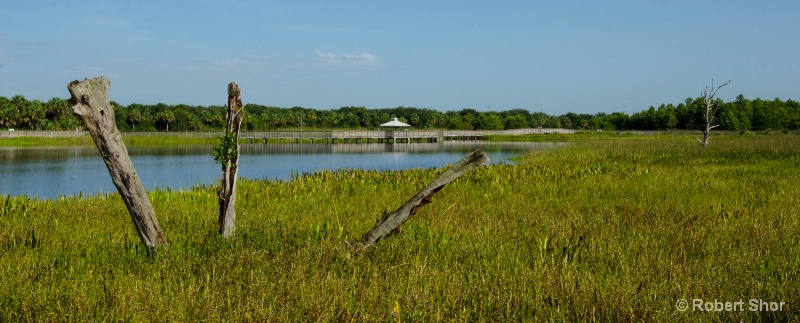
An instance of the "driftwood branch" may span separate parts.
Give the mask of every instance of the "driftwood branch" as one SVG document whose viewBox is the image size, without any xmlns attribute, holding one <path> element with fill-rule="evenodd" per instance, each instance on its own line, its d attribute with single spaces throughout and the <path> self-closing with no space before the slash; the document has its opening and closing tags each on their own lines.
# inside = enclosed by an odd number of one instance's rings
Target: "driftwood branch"
<svg viewBox="0 0 800 323">
<path fill-rule="evenodd" d="M 397 210 L 391 213 L 386 213 L 371 230 L 364 235 L 363 242 L 365 247 L 373 244 L 396 229 L 414 215 L 415 215 L 419 208 L 431 202 L 434 195 L 438 192 L 446 185 L 473 169 L 489 161 L 489 158 L 483 150 L 478 149 L 461 160 L 446 171 L 437 178 L 430 184 L 424 188 Z"/>
<path fill-rule="evenodd" d="M 244 105 L 241 100 L 241 89 L 236 83 L 232 82 L 228 86 L 228 99 L 226 131 L 227 141 L 223 138 L 220 148 L 224 149 L 221 153 L 225 156 L 219 160 L 222 165 L 222 171 L 221 186 L 219 192 L 219 233 L 225 237 L 229 237 L 233 235 L 235 231 L 235 216 L 236 184 L 238 176 L 238 170 L 239 148 L 238 140 L 240 128 L 243 118 Z"/>
<path fill-rule="evenodd" d="M 108 79 L 102 77 L 80 82 L 76 80 L 68 84 L 74 114 L 78 117 L 91 135 L 103 158 L 113 182 L 121 196 L 131 216 L 141 240 L 149 250 L 161 247 L 168 250 L 168 242 L 160 227 L 153 208 L 142 184 L 136 172 L 115 122 L 114 110 L 108 99 L 108 92 L 111 84 Z"/>
</svg>

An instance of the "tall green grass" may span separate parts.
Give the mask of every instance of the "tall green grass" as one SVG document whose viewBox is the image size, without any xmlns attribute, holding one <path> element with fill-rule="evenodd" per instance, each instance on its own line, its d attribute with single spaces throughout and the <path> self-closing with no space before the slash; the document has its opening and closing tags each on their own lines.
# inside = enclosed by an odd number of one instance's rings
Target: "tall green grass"
<svg viewBox="0 0 800 323">
<path fill-rule="evenodd" d="M 26 137 L 0 138 L 0 146 L 19 147 L 50 146 L 95 146 L 91 136 L 86 135 L 71 137 Z M 208 138 L 202 138 L 184 137 L 167 134 L 155 134 L 146 136 L 134 135 L 123 135 L 123 141 L 128 145 L 132 146 L 175 145 L 198 144 L 215 144 L 219 141 L 216 137 Z"/>
<path fill-rule="evenodd" d="M 78 146 L 84 146 L 93 144 L 92 138 L 89 136 L 81 136 L 79 137 L 56 137 L 52 138 L 48 137 L 24 137 L 4 138 L 0 138 L 0 147 L 4 146 L 15 147 L 53 146 L 59 145 Z"/>
<path fill-rule="evenodd" d="M 798 321 L 800 286 L 800 223 L 797 206 L 800 201 L 800 138 L 791 135 L 719 137 L 704 150 L 690 137 L 661 136 L 640 140 L 593 140 L 528 155 L 517 164 L 481 167 L 449 185 L 404 226 L 405 233 L 387 238 L 363 253 L 351 253 L 347 242 L 358 241 L 384 211 L 397 208 L 443 170 L 373 171 L 349 170 L 295 175 L 291 181 L 240 180 L 236 237 L 226 241 L 217 236 L 215 187 L 200 187 L 186 191 L 155 190 L 149 194 L 171 246 L 169 254 L 149 258 L 141 246 L 118 194 L 40 200 L 15 197 L 0 198 L 0 321 L 184 321 L 207 320 L 254 321 L 417 321 Z M 679 312 L 675 305 L 679 299 L 715 301 L 762 300 L 787 302 L 782 312 Z"/>
</svg>

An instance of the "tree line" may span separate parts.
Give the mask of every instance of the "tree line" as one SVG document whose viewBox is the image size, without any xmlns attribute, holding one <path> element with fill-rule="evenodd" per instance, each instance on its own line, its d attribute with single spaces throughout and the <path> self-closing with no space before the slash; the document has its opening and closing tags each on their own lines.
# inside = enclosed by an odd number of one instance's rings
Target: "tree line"
<svg viewBox="0 0 800 323">
<path fill-rule="evenodd" d="M 332 110 L 318 110 L 300 107 L 283 108 L 247 103 L 242 124 L 242 130 L 307 129 L 374 129 L 394 116 L 416 128 L 429 129 L 473 130 L 495 130 L 529 128 L 559 128 L 597 130 L 662 130 L 681 129 L 698 130 L 703 123 L 704 103 L 702 97 L 690 98 L 676 105 L 666 104 L 629 114 L 623 112 L 588 114 L 567 113 L 562 115 L 553 115 L 521 109 L 515 109 L 498 112 L 480 112 L 474 109 L 444 112 L 426 108 L 402 107 L 379 109 L 368 109 L 364 107 L 344 107 Z M 117 127 L 123 131 L 187 131 L 220 130 L 225 128 L 226 106 L 201 106 L 157 104 L 153 105 L 133 104 L 123 106 L 112 101 L 115 111 Z M 717 98 L 715 118 L 719 125 L 718 130 L 791 130 L 800 129 L 800 103 L 790 99 L 785 101 L 777 98 L 771 101 L 758 98 L 751 100 L 740 94 L 733 102 L 725 102 Z M 11 128 L 37 130 L 74 130 L 81 125 L 74 115 L 67 99 L 55 98 L 48 101 L 28 100 L 23 96 L 18 95 L 10 98 L 0 96 L 0 128 Z"/>
</svg>

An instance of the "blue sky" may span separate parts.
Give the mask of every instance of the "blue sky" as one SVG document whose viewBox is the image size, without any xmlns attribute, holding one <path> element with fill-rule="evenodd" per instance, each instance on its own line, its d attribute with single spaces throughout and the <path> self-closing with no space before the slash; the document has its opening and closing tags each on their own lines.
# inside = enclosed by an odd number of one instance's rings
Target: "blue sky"
<svg viewBox="0 0 800 323">
<path fill-rule="evenodd" d="M 110 99 L 120 103 L 225 105 L 227 83 L 235 80 L 241 87 L 244 102 L 283 107 L 301 106 L 318 109 L 335 109 L 346 105 L 379 108 L 410 106 L 448 111 L 469 108 L 498 111 L 519 108 L 551 114 L 613 112 L 635 112 L 665 103 L 679 103 L 688 97 L 696 97 L 714 79 L 718 82 L 733 81 L 717 95 L 728 102 L 741 93 L 750 98 L 800 100 L 800 1 L 605 1 L 579 2 L 557 1 L 203 1 L 0 1 L 0 96 L 24 95 L 28 99 L 48 100 L 53 97 L 69 97 L 66 86 L 71 80 L 105 76 L 111 80 Z"/>
</svg>

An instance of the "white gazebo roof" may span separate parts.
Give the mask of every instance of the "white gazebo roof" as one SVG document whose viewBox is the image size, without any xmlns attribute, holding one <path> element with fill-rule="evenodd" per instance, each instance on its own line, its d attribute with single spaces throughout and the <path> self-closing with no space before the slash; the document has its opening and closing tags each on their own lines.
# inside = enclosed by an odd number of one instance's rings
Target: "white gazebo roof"
<svg viewBox="0 0 800 323">
<path fill-rule="evenodd" d="M 394 117 L 396 118 L 392 118 L 392 120 L 386 123 L 379 125 L 382 127 L 410 127 L 410 125 L 399 121 L 398 118 Z"/>
</svg>

